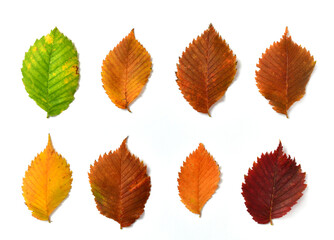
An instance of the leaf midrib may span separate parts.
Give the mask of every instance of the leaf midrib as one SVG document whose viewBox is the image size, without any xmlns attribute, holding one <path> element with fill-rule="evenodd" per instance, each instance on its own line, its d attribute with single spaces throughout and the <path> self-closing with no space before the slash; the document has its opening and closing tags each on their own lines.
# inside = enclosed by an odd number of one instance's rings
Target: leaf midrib
<svg viewBox="0 0 334 240">
<path fill-rule="evenodd" d="M 50 161 L 52 153 L 52 150 L 48 148 L 46 151 L 46 170 L 45 175 L 46 187 L 45 192 L 46 208 L 46 212 L 49 223 L 50 222 L 49 211 L 49 181 L 50 175 L 49 177 Z"/>
<path fill-rule="evenodd" d="M 287 37 L 285 34 L 285 44 L 286 60 L 286 74 L 285 78 L 286 90 L 286 95 L 285 112 L 286 116 L 288 117 L 287 111 L 289 102 L 289 90 L 288 92 L 289 86 L 289 59 L 288 44 Z"/>
<path fill-rule="evenodd" d="M 205 58 L 206 64 L 205 81 L 205 86 L 206 102 L 206 106 L 208 114 L 210 117 L 209 108 L 208 90 L 209 80 L 209 55 L 210 37 L 210 32 L 211 28 L 210 30 L 209 28 L 206 40 L 206 54 Z"/>
<path fill-rule="evenodd" d="M 55 33 L 52 31 L 50 34 L 53 40 L 50 47 L 51 48 L 49 56 L 49 61 L 47 65 L 48 68 L 47 73 L 48 71 L 48 77 L 46 85 L 47 89 L 46 104 L 47 102 L 47 118 L 49 118 L 50 117 L 49 112 L 50 112 L 49 97 L 49 89 L 50 73 L 50 66 L 52 61 L 51 61 L 53 53 L 55 38 Z"/>
<path fill-rule="evenodd" d="M 280 157 L 278 154 L 276 161 L 274 163 L 274 168 L 273 172 L 274 172 L 273 180 L 272 191 L 270 202 L 269 217 L 270 224 L 273 225 L 272 220 L 272 213 L 274 201 L 275 196 L 276 184 L 277 172 L 278 168 L 277 165 Z"/>
</svg>

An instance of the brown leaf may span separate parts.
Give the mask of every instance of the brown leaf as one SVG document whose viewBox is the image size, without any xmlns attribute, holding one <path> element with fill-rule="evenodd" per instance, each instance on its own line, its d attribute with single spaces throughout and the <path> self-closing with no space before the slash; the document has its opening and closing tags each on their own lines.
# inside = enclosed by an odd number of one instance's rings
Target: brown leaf
<svg viewBox="0 0 334 240">
<path fill-rule="evenodd" d="M 210 199 L 215 192 L 218 187 L 218 184 L 220 180 L 220 171 L 218 165 L 210 154 L 205 148 L 202 142 L 197 149 L 191 154 L 187 157 L 185 162 L 184 162 L 180 172 L 179 171 L 178 186 L 179 194 L 184 205 L 193 213 L 201 215 L 201 211 L 206 202 Z"/>
<path fill-rule="evenodd" d="M 256 81 L 260 92 L 269 102 L 273 107 L 276 112 L 284 114 L 288 117 L 288 110 L 293 103 L 301 99 L 304 95 L 306 86 L 316 63 L 308 51 L 300 46 L 293 42 L 290 36 L 288 36 L 288 27 L 280 40 L 281 41 L 273 43 L 262 56 L 257 65 L 259 69 L 256 73 Z"/>
<path fill-rule="evenodd" d="M 225 41 L 221 37 L 211 24 L 209 27 L 204 33 L 191 43 L 182 55 L 177 66 L 177 83 L 184 97 L 195 110 L 202 113 L 206 113 L 210 115 L 209 110 L 213 104 L 223 97 L 227 89 L 234 79 L 236 72 L 236 57 Z"/>
<path fill-rule="evenodd" d="M 122 109 L 129 109 L 129 105 L 136 99 L 146 84 L 151 73 L 152 64 L 150 56 L 146 49 L 136 40 L 133 29 L 107 56 L 103 62 L 102 71 L 102 80 L 104 89 L 111 100 L 116 106 Z"/>
<path fill-rule="evenodd" d="M 90 169 L 89 178 L 93 195 L 94 195 L 97 207 L 101 214 L 118 222 L 121 227 L 128 227 L 138 219 L 144 211 L 144 207 L 149 196 L 151 187 L 150 178 L 147 174 L 146 165 L 138 158 L 130 153 L 126 145 L 126 140 L 125 138 L 119 149 L 111 153 L 111 151 L 98 159 Z"/>
<path fill-rule="evenodd" d="M 272 223 L 272 219 L 281 217 L 291 210 L 291 207 L 296 204 L 298 199 L 303 195 L 302 193 L 306 187 L 305 180 L 305 173 L 302 172 L 300 165 L 297 166 L 295 160 L 293 160 L 283 152 L 283 148 L 280 141 L 278 148 L 274 152 L 262 154 L 258 161 L 253 163 L 253 168 L 248 170 L 248 175 L 245 176 L 245 183 L 242 184 L 242 194 L 244 197 L 246 206 L 248 211 L 252 216 L 255 221 L 261 224 Z"/>
</svg>

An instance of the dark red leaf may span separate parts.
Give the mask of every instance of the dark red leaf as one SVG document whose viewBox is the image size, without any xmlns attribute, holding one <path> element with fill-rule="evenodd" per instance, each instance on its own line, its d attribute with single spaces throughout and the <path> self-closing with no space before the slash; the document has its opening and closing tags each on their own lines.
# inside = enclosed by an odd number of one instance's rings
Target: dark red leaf
<svg viewBox="0 0 334 240">
<path fill-rule="evenodd" d="M 294 160 L 283 152 L 283 148 L 280 141 L 278 148 L 274 152 L 262 154 L 258 161 L 253 163 L 253 168 L 248 170 L 248 175 L 245 175 L 245 183 L 242 184 L 242 194 L 244 197 L 246 206 L 248 211 L 252 216 L 255 221 L 261 224 L 272 223 L 272 219 L 281 217 L 291 210 L 291 207 L 296 204 L 298 199 L 303 195 L 302 192 L 306 188 L 305 179 L 305 173 L 302 172 L 300 165 L 297 166 L 295 160 Z"/>
</svg>

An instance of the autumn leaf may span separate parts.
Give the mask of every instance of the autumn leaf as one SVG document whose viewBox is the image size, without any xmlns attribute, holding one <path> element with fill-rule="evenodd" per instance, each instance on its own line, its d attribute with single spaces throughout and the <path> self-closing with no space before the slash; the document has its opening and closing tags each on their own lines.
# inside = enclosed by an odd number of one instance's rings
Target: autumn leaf
<svg viewBox="0 0 334 240">
<path fill-rule="evenodd" d="M 185 162 L 184 162 L 180 172 L 179 171 L 178 186 L 179 194 L 184 205 L 193 213 L 201 215 L 201 211 L 206 202 L 210 199 L 215 192 L 218 187 L 218 184 L 220 180 L 220 171 L 218 165 L 210 154 L 205 148 L 202 142 L 197 149 L 191 154 L 187 157 Z"/>
<path fill-rule="evenodd" d="M 256 82 L 260 92 L 269 102 L 273 107 L 276 112 L 284 114 L 288 117 L 288 110 L 292 104 L 299 100 L 304 96 L 306 87 L 316 63 L 308 51 L 292 41 L 291 36 L 288 36 L 288 27 L 279 42 L 276 42 L 271 45 L 262 56 L 257 65 L 259 69 L 256 73 Z"/>
<path fill-rule="evenodd" d="M 202 113 L 206 113 L 210 116 L 209 110 L 213 104 L 223 97 L 227 89 L 234 79 L 236 72 L 236 57 L 225 41 L 221 37 L 211 24 L 210 24 L 209 28 L 200 36 L 189 45 L 183 53 L 178 65 L 176 74 L 177 78 L 177 83 L 184 97 L 195 110 Z"/>
<path fill-rule="evenodd" d="M 72 173 L 69 165 L 63 157 L 56 152 L 52 145 L 51 139 L 49 134 L 48 143 L 44 151 L 37 155 L 28 168 L 24 176 L 22 189 L 25 202 L 34 217 L 38 219 L 50 222 L 50 216 L 53 212 L 68 195 L 71 188 L 72 178 Z"/>
<path fill-rule="evenodd" d="M 118 222 L 121 228 L 130 226 L 139 218 L 144 211 L 145 204 L 150 194 L 151 183 L 150 178 L 147 173 L 146 165 L 138 158 L 130 153 L 126 145 L 127 137 L 122 143 L 119 149 L 99 157 L 98 161 L 95 161 L 94 165 L 90 167 L 89 180 L 91 185 L 91 189 L 94 196 L 97 207 L 101 214 Z"/>
<path fill-rule="evenodd" d="M 248 175 L 245 176 L 245 183 L 242 184 L 242 194 L 245 200 L 245 205 L 255 221 L 261 224 L 272 223 L 272 219 L 281 217 L 291 210 L 291 207 L 297 203 L 297 200 L 301 198 L 303 192 L 307 185 L 305 183 L 305 173 L 302 172 L 300 165 L 297 166 L 295 160 L 293 160 L 283 152 L 283 148 L 280 141 L 278 148 L 274 152 L 262 154 L 258 161 L 253 163 L 253 168 L 248 170 Z"/>
<path fill-rule="evenodd" d="M 146 84 L 151 73 L 152 65 L 151 57 L 144 47 L 136 40 L 133 29 L 112 51 L 110 51 L 103 62 L 102 71 L 102 80 L 104 89 L 111 100 L 116 106 L 122 109 L 129 109 L 129 105 L 137 98 Z"/>
<path fill-rule="evenodd" d="M 78 67 L 79 64 L 78 59 L 77 52 L 72 42 L 56 28 L 54 28 L 49 35 L 44 36 L 40 39 L 35 41 L 34 45 L 30 47 L 29 51 L 25 54 L 25 58 L 23 62 L 23 66 L 21 70 L 23 75 L 23 81 L 25 88 L 29 95 L 41 108 L 47 112 L 47 117 L 57 115 L 68 108 L 70 103 L 74 100 L 74 94 L 78 87 L 79 78 Z"/>
</svg>

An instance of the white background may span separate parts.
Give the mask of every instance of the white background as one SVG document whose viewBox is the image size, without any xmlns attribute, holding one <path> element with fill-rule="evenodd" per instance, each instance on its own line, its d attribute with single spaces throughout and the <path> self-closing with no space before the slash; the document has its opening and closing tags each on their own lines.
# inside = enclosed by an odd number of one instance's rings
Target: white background
<svg viewBox="0 0 334 240">
<path fill-rule="evenodd" d="M 247 1 L 172 1 L 65 1 L 0 1 L 0 105 L 1 109 L 0 128 L 0 239 L 247 239 L 333 239 L 333 147 L 333 70 L 334 16 L 330 1 L 261 1 L 257 0 Z M 144 215 L 130 227 L 120 230 L 118 223 L 99 214 L 90 190 L 88 178 L 89 167 L 99 155 L 116 149 L 128 135 L 128 149 L 147 164 L 152 183 L 151 195 L 146 205 Z M 79 52 L 80 70 L 80 86 L 70 107 L 58 116 L 48 119 L 45 112 L 29 98 L 22 82 L 21 68 L 25 53 L 36 39 L 48 34 L 56 26 L 73 42 Z M 184 99 L 175 81 L 176 63 L 187 45 L 206 29 L 211 22 L 238 57 L 237 76 L 221 101 L 212 108 L 211 118 L 194 110 Z M 247 212 L 241 192 L 241 184 L 248 169 L 262 152 L 275 150 L 281 139 L 284 148 L 302 167 L 307 174 L 307 188 L 304 195 L 288 214 L 280 219 L 274 219 L 274 226 L 257 224 Z M 306 90 L 306 94 L 301 101 L 293 105 L 289 112 L 289 119 L 275 112 L 258 91 L 254 80 L 257 61 L 267 47 L 281 38 L 287 25 L 293 40 L 310 50 L 317 63 Z M 49 132 L 56 150 L 67 159 L 73 172 L 73 185 L 69 196 L 51 217 L 52 223 L 40 221 L 32 217 L 24 202 L 21 189 L 22 179 L 31 161 L 46 145 Z M 103 59 L 133 27 L 137 38 L 152 56 L 153 72 L 142 95 L 130 106 L 132 113 L 117 108 L 109 99 L 102 88 L 101 67 Z M 177 187 L 178 172 L 187 155 L 198 147 L 201 141 L 221 167 L 222 179 L 219 188 L 203 209 L 201 218 L 187 210 L 179 199 Z"/>
</svg>

